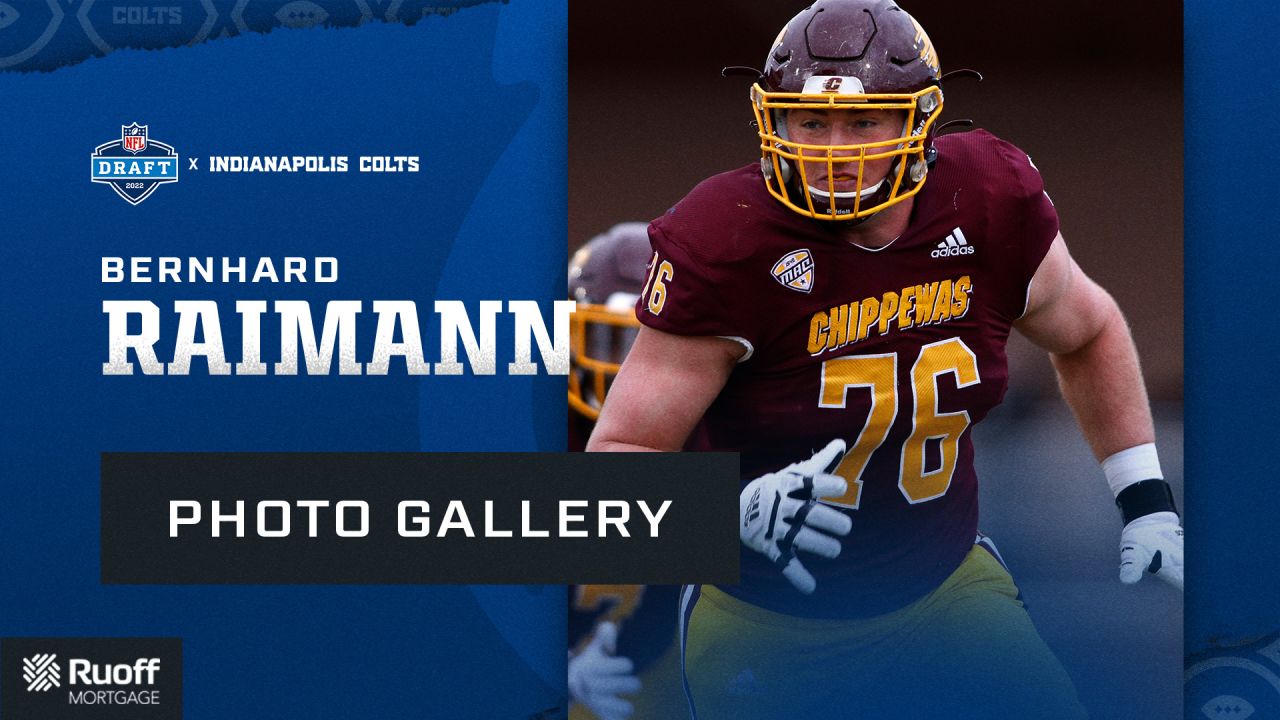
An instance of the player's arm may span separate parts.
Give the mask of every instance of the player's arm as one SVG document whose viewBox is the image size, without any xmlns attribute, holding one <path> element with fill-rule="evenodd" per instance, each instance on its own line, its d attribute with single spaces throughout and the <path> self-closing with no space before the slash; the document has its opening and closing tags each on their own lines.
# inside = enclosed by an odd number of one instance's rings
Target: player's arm
<svg viewBox="0 0 1280 720">
<path fill-rule="evenodd" d="M 1154 446 L 1154 427 L 1137 354 L 1128 325 L 1115 300 L 1078 267 L 1059 234 L 1034 276 L 1028 295 L 1027 311 L 1015 326 L 1034 343 L 1049 351 L 1064 395 L 1096 457 L 1101 461 L 1126 523 L 1122 537 L 1121 580 L 1136 582 L 1146 568 L 1180 588 L 1182 584 L 1182 533 L 1168 486 L 1163 480 Z"/>
<path fill-rule="evenodd" d="M 587 451 L 680 451 L 697 422 L 727 382 L 734 366 L 746 352 L 745 347 L 736 341 L 715 337 L 684 337 L 642 327 L 608 393 L 596 427 L 587 445 Z M 843 495 L 848 488 L 845 479 L 832 474 L 845 450 L 844 440 L 835 440 L 808 459 L 751 481 L 740 493 L 740 539 L 747 547 L 768 557 L 786 579 L 802 593 L 812 594 L 817 582 L 795 554 L 798 550 L 834 559 L 842 549 L 836 537 L 849 534 L 853 521 L 838 511 L 812 500 Z"/>
<path fill-rule="evenodd" d="M 587 445 L 587 451 L 679 451 L 695 426 L 727 381 L 735 365 L 745 352 L 745 347 L 736 341 L 715 337 L 689 337 L 663 332 L 646 326 L 641 328 L 611 387 L 595 429 Z"/>
<path fill-rule="evenodd" d="M 1081 270 L 1069 253 L 1062 236 L 1058 235 L 1034 276 L 1029 293 L 1027 310 L 1015 327 L 1033 342 L 1049 352 L 1058 374 L 1061 390 L 1099 462 L 1119 451 L 1154 441 L 1154 427 L 1137 354 L 1125 317 L 1112 297 Z"/>
</svg>

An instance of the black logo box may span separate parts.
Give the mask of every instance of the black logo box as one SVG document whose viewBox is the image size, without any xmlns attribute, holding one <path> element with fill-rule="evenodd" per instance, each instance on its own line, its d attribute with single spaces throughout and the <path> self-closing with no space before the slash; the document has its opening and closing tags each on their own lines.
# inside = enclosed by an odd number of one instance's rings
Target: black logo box
<svg viewBox="0 0 1280 720">
<path fill-rule="evenodd" d="M 101 566 L 103 583 L 204 583 L 299 584 L 322 583 L 554 584 L 583 583 L 640 584 L 733 583 L 739 582 L 739 456 L 729 453 L 104 453 L 101 458 Z M 630 537 L 557 538 L 559 500 L 631 500 Z M 257 536 L 255 507 L 260 500 L 283 500 L 293 505 L 291 534 L 283 539 Z M 335 536 L 334 506 L 340 500 L 363 500 L 369 504 L 369 535 L 357 538 Z M 432 537 L 400 537 L 396 507 L 401 500 L 426 500 L 431 508 Z M 212 500 L 221 501 L 223 514 L 233 510 L 235 500 L 245 500 L 245 538 L 236 537 L 228 524 L 219 538 L 211 537 L 208 519 Z M 181 528 L 178 538 L 170 538 L 170 500 L 200 501 L 204 523 Z M 476 538 L 453 529 L 444 538 L 434 537 L 450 500 L 463 501 Z M 649 525 L 636 504 L 642 499 L 655 511 L 665 499 L 673 502 L 661 520 L 659 538 L 649 538 Z M 300 500 L 328 500 L 331 506 L 319 511 L 316 539 L 309 537 L 306 511 L 295 506 Z M 511 538 L 484 538 L 484 500 L 495 501 L 495 527 L 515 531 Z M 522 500 L 531 501 L 531 528 L 551 530 L 550 538 L 520 538 Z M 596 533 L 595 510 L 577 508 L 588 520 L 575 526 Z M 278 528 L 276 512 L 268 526 Z"/>
<path fill-rule="evenodd" d="M 180 638 L 68 638 L 0 637 L 0 716 L 7 720 L 181 720 L 183 711 L 182 693 L 183 685 L 182 642 Z M 154 674 L 155 684 L 137 683 L 129 685 L 88 685 L 71 682 L 69 662 L 74 657 L 100 665 L 135 664 L 139 659 L 159 658 L 158 671 Z M 29 690 L 23 675 L 23 659 L 54 653 L 59 672 L 58 685 L 44 690 Z M 112 701 L 88 704 L 70 704 L 68 694 L 95 691 L 148 693 L 158 691 L 159 705 L 116 704 Z"/>
</svg>

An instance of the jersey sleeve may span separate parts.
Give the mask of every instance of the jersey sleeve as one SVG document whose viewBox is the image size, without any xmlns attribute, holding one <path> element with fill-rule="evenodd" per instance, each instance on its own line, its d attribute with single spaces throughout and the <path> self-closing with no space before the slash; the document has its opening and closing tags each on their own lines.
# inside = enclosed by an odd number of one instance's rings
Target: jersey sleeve
<svg viewBox="0 0 1280 720">
<path fill-rule="evenodd" d="M 1000 310 L 1012 320 L 1020 318 L 1025 311 L 1032 279 L 1059 232 L 1059 218 L 1039 171 L 1026 153 L 1011 144 L 1001 141 L 997 149 L 1003 164 L 1000 212 L 1005 216 L 1001 225 L 1003 229 L 1000 252 L 995 257 L 1004 265 L 996 275 L 1004 285 L 999 294 L 1002 300 Z"/>
<path fill-rule="evenodd" d="M 654 221 L 649 227 L 649 236 L 653 254 L 646 274 L 647 282 L 636 306 L 636 316 L 642 324 L 664 332 L 687 336 L 718 336 L 736 339 L 751 347 L 757 335 L 750 321 L 750 313 L 741 306 L 742 292 L 734 285 L 739 280 L 731 268 L 732 263 L 717 258 L 713 248 L 698 248 L 692 245 L 697 239 L 688 237 L 676 223 L 668 222 L 668 215 Z M 717 240 L 712 233 L 701 242 L 713 243 Z"/>
</svg>

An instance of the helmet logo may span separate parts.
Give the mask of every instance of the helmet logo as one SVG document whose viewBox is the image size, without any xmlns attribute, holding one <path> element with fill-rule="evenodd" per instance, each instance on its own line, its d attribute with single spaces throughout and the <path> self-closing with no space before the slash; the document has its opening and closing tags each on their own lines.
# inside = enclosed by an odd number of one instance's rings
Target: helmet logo
<svg viewBox="0 0 1280 720">
<path fill-rule="evenodd" d="M 812 289 L 815 265 L 812 254 L 806 248 L 786 254 L 774 264 L 771 274 L 779 283 L 788 288 L 800 292 L 809 293 Z"/>
<path fill-rule="evenodd" d="M 786 27 L 784 27 L 778 34 L 773 43 L 771 47 L 770 54 L 774 53 L 782 43 L 786 32 Z"/>
<path fill-rule="evenodd" d="M 915 27 L 916 31 L 914 39 L 919 53 L 919 59 L 935 73 L 940 72 L 940 65 L 937 54 L 931 41 L 918 21 L 912 18 L 912 22 Z"/>
<path fill-rule="evenodd" d="M 864 94 L 864 86 L 859 78 L 850 76 L 827 76 L 815 75 L 806 79 L 802 92 L 806 94 L 836 93 L 841 94 Z"/>
</svg>

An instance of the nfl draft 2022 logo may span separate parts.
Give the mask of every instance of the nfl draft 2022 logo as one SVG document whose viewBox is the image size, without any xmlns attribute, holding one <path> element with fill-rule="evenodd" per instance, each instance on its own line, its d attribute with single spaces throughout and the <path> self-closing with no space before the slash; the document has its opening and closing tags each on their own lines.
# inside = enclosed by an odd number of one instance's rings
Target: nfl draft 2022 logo
<svg viewBox="0 0 1280 720">
<path fill-rule="evenodd" d="M 137 205 L 149 197 L 161 184 L 178 182 L 179 155 L 171 145 L 149 138 L 147 126 L 134 122 L 129 125 L 122 125 L 120 138 L 97 146 L 91 156 L 91 182 L 108 184 L 118 195 L 132 205 Z"/>
</svg>

